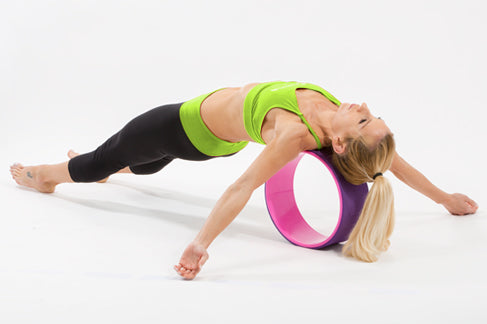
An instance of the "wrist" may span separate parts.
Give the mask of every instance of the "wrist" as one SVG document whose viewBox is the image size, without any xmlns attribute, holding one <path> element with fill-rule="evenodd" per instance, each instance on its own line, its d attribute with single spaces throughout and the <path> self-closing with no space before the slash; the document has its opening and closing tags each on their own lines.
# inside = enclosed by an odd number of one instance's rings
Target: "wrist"
<svg viewBox="0 0 487 324">
<path fill-rule="evenodd" d="M 209 245 L 211 244 L 212 240 L 208 240 L 210 239 L 204 237 L 200 235 L 198 235 L 193 241 L 192 243 L 196 245 L 204 247 L 206 249 L 208 249 Z"/>
<path fill-rule="evenodd" d="M 447 193 L 442 191 L 438 197 L 435 197 L 434 201 L 438 204 L 442 204 L 443 205 L 448 201 L 451 195 Z"/>
</svg>

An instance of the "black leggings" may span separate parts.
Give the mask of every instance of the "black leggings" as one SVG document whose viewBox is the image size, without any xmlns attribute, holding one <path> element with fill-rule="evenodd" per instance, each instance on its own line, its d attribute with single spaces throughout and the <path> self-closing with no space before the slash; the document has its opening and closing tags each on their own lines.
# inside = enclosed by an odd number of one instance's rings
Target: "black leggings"
<svg viewBox="0 0 487 324">
<path fill-rule="evenodd" d="M 93 151 L 73 158 L 69 160 L 68 167 L 71 178 L 75 182 L 93 182 L 101 180 L 118 171 L 128 166 L 134 174 L 151 174 L 159 171 L 174 159 L 178 158 L 188 160 L 201 161 L 213 158 L 198 151 L 189 140 L 182 126 L 179 116 L 179 109 L 183 103 L 166 105 L 154 108 L 140 115 L 132 120 L 118 132 Z"/>
</svg>

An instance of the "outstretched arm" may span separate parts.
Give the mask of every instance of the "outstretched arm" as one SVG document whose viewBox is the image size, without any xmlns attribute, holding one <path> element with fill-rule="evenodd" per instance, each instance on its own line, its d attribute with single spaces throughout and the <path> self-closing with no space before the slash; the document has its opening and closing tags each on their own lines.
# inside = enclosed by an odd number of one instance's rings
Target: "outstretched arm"
<svg viewBox="0 0 487 324">
<path fill-rule="evenodd" d="M 449 194 L 441 190 L 433 184 L 420 172 L 409 164 L 396 153 L 390 169 L 393 174 L 400 180 L 412 188 L 428 197 L 437 203 L 442 204 L 452 215 L 463 215 L 475 213 L 479 206 L 471 199 L 465 195 L 457 193 Z"/>
<path fill-rule="evenodd" d="M 201 268 L 208 258 L 208 253 L 205 251 L 212 242 L 234 219 L 239 214 L 250 198 L 254 190 L 260 186 L 281 168 L 296 157 L 302 150 L 300 147 L 300 140 L 289 136 L 276 137 L 267 146 L 240 178 L 228 188 L 217 202 L 204 225 L 194 240 L 189 245 L 183 253 L 179 263 L 173 267 L 179 275 L 186 279 L 192 279 L 197 275 Z"/>
</svg>

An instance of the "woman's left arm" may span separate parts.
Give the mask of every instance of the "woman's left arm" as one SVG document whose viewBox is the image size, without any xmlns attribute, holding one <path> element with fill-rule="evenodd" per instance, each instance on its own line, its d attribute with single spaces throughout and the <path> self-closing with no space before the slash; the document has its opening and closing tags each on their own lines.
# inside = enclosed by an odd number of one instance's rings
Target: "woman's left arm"
<svg viewBox="0 0 487 324">
<path fill-rule="evenodd" d="M 412 188 L 428 197 L 437 203 L 442 204 L 452 215 L 463 215 L 472 214 L 476 212 L 479 206 L 471 199 L 465 195 L 457 193 L 449 194 L 443 191 L 430 182 L 424 175 L 408 163 L 396 153 L 395 154 L 390 170 L 397 178 Z"/>
</svg>

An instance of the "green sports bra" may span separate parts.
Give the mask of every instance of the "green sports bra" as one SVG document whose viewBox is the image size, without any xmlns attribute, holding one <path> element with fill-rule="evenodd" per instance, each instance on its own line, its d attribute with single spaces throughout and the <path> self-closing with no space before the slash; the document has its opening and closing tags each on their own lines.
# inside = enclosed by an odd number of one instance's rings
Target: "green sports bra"
<svg viewBox="0 0 487 324">
<path fill-rule="evenodd" d="M 278 81 L 273 81 L 259 84 L 252 88 L 247 95 L 245 99 L 243 112 L 245 129 L 250 137 L 258 143 L 265 144 L 261 136 L 262 125 L 265 117 L 269 110 L 276 108 L 285 109 L 298 115 L 307 127 L 317 143 L 318 149 L 322 149 L 322 145 L 318 137 L 305 118 L 299 109 L 295 91 L 300 88 L 309 89 L 319 92 L 332 102 L 337 105 L 341 104 L 335 97 L 322 88 L 314 84 L 291 81 L 292 82 Z"/>
</svg>

